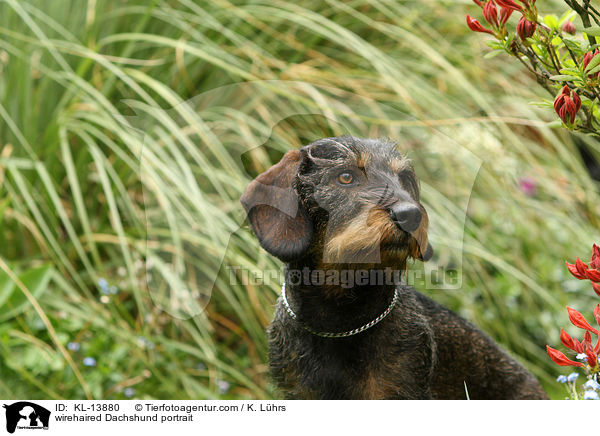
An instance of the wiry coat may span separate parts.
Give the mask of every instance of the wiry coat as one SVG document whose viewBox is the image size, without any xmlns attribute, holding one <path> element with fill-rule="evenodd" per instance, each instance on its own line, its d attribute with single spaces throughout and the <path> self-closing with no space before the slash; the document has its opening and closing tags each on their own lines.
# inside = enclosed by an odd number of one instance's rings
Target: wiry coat
<svg viewBox="0 0 600 436">
<path fill-rule="evenodd" d="M 433 254 L 427 239 L 427 213 L 419 201 L 418 182 L 410 163 L 398 153 L 391 142 L 343 137 L 320 140 L 301 149 L 288 152 L 280 162 L 251 183 L 242 198 L 251 225 L 263 248 L 286 262 L 287 297 L 298 319 L 292 319 L 280 299 L 272 322 L 268 329 L 270 369 L 274 380 L 289 399 L 465 399 L 467 390 L 471 399 L 547 399 L 536 378 L 498 347 L 489 337 L 451 311 L 403 284 L 374 282 L 346 287 L 336 283 L 308 283 L 291 279 L 294 272 L 378 270 L 391 267 L 403 271 L 408 257 L 426 260 Z M 384 311 L 392 299 L 395 288 L 399 292 L 399 301 L 384 320 L 359 334 L 340 338 L 322 337 L 309 332 L 305 327 L 321 332 L 341 332 L 366 324 Z M 394 211 L 406 210 L 407 203 L 418 218 L 411 229 Z M 347 185 L 335 181 L 340 171 L 356 181 Z"/>
</svg>

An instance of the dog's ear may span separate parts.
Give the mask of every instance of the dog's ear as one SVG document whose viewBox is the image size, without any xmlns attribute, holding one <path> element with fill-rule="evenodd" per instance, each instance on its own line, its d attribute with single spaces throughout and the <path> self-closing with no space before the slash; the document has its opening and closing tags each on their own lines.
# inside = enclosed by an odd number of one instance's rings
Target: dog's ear
<svg viewBox="0 0 600 436">
<path fill-rule="evenodd" d="M 424 262 L 430 260 L 433 255 L 433 249 L 431 245 L 428 240 L 428 228 L 429 222 L 428 215 L 424 207 L 419 203 L 420 208 L 422 213 L 422 217 L 421 222 L 419 226 L 413 234 L 415 242 L 413 251 L 412 256 Z"/>
<path fill-rule="evenodd" d="M 279 162 L 265 172 L 261 174 L 249 184 L 240 200 L 247 213 L 251 226 L 262 247 L 271 254 L 286 262 L 293 260 L 303 254 L 308 248 L 312 239 L 313 231 L 312 224 L 305 210 L 300 203 L 293 187 L 292 182 L 297 173 L 302 157 L 300 150 L 291 150 L 286 153 Z"/>
</svg>

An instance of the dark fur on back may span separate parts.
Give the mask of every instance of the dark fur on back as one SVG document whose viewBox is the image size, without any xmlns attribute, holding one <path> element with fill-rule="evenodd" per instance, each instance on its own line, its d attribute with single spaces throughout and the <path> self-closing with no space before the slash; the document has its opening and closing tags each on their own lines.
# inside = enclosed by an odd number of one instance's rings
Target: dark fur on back
<svg viewBox="0 0 600 436">
<path fill-rule="evenodd" d="M 397 152 L 393 142 L 342 137 L 324 139 L 297 150 L 288 152 L 280 162 L 251 183 L 241 199 L 253 229 L 264 249 L 286 262 L 287 297 L 297 317 L 294 321 L 287 313 L 280 298 L 273 321 L 268 329 L 270 367 L 273 379 L 289 399 L 466 399 L 465 384 L 471 399 L 543 399 L 547 397 L 536 379 L 481 331 L 449 310 L 397 280 L 393 283 L 370 280 L 349 286 L 341 286 L 339 282 L 313 280 L 318 271 L 334 272 L 393 269 L 404 270 L 408 258 L 426 260 L 433 254 L 427 238 L 428 215 L 419 201 L 419 184 L 410 162 Z M 400 293 L 399 301 L 385 319 L 362 333 L 342 338 L 326 338 L 310 333 L 305 327 L 321 332 L 342 332 L 364 325 L 382 313 L 390 304 L 395 288 Z M 413 226 L 404 223 L 405 209 L 418 216 Z M 340 174 L 351 173 L 353 182 L 347 185 L 339 182 Z"/>
</svg>

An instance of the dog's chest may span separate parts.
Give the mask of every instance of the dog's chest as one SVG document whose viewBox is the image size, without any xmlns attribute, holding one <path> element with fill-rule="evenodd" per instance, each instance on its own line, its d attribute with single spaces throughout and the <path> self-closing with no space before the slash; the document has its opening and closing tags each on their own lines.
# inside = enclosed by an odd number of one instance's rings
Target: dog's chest
<svg viewBox="0 0 600 436">
<path fill-rule="evenodd" d="M 377 337 L 381 332 L 374 331 L 364 335 L 350 338 L 322 338 L 311 335 L 286 334 L 280 331 L 276 332 L 273 325 L 270 330 L 270 367 L 273 378 L 289 398 L 318 399 L 380 399 L 397 397 L 398 387 L 389 381 L 398 379 L 396 370 L 402 366 L 397 362 L 398 356 L 394 354 L 392 349 L 378 346 L 381 342 Z"/>
</svg>

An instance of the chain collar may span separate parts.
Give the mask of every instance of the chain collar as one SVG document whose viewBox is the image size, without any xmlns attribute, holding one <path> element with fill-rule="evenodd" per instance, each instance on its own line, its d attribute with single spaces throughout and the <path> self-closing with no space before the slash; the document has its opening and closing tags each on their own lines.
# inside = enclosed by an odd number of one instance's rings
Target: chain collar
<svg viewBox="0 0 600 436">
<path fill-rule="evenodd" d="M 368 323 L 358 328 L 349 331 L 336 333 L 337 332 L 318 332 L 313 330 L 304 324 L 297 321 L 297 316 L 291 308 L 287 299 L 286 290 L 286 284 L 284 280 L 282 287 L 281 295 L 283 304 L 289 316 L 300 324 L 301 327 L 312 334 L 322 337 L 331 338 L 339 338 L 352 336 L 360 333 L 372 327 L 382 321 L 390 313 L 397 303 L 399 299 L 399 294 L 397 289 L 394 289 L 394 295 L 390 304 L 384 312 L 379 315 L 379 316 Z"/>
</svg>

